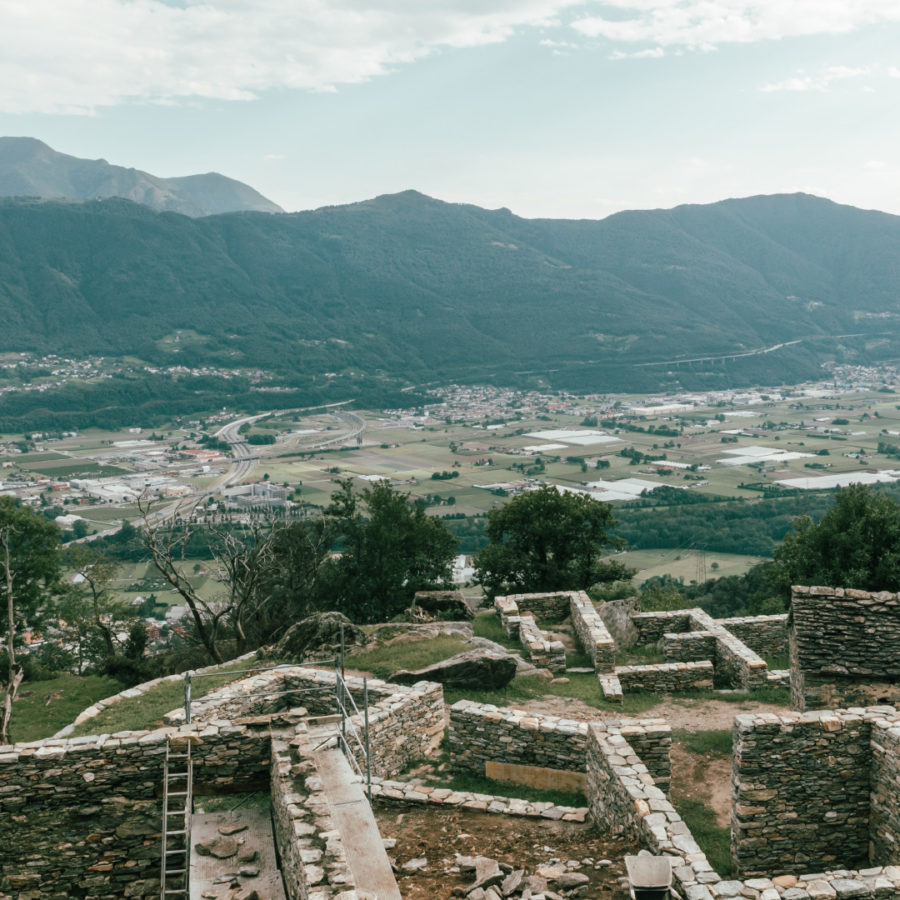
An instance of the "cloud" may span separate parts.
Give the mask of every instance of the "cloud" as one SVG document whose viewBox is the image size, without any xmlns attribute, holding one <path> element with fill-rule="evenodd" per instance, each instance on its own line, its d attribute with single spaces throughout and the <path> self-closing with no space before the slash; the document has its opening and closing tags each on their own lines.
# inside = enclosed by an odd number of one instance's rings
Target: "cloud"
<svg viewBox="0 0 900 900">
<path fill-rule="evenodd" d="M 825 67 L 819 74 L 813 75 L 805 74 L 802 70 L 794 76 L 779 82 L 771 83 L 762 86 L 760 90 L 764 92 L 777 92 L 786 91 L 793 92 L 816 91 L 823 92 L 828 90 L 833 83 L 866 77 L 876 77 L 882 74 L 882 69 L 877 66 L 856 67 L 840 66 Z"/>
<path fill-rule="evenodd" d="M 585 0 L 289 0 L 183 0 L 177 5 L 161 0 L 4 0 L 0 12 L 4 48 L 0 63 L 0 111 L 89 114 L 102 107 L 128 102 L 169 103 L 193 99 L 248 100 L 271 88 L 329 91 L 341 85 L 363 82 L 445 48 L 477 47 L 503 41 L 521 29 L 557 26 L 559 14 Z"/>
<path fill-rule="evenodd" d="M 617 50 L 610 55 L 610 59 L 614 60 L 629 59 L 656 58 L 661 58 L 665 56 L 665 50 L 661 47 L 656 47 L 637 51 L 629 52 Z"/>
<path fill-rule="evenodd" d="M 727 43 L 744 43 L 796 36 L 846 33 L 866 25 L 900 21 L 900 5 L 894 0 L 607 0 L 605 6 L 611 10 L 611 14 L 582 16 L 573 20 L 572 27 L 585 36 L 626 43 L 646 42 L 665 47 L 680 47 L 705 50 Z"/>
</svg>

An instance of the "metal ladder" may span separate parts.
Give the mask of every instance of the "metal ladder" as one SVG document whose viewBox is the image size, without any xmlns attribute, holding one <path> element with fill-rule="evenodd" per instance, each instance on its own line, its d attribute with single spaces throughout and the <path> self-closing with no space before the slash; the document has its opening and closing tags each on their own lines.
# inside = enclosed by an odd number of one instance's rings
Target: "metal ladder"
<svg viewBox="0 0 900 900">
<path fill-rule="evenodd" d="M 164 770 L 161 857 L 161 900 L 174 897 L 189 898 L 190 832 L 192 805 L 193 773 L 190 741 L 185 752 L 172 752 L 171 746 L 167 744 Z"/>
</svg>

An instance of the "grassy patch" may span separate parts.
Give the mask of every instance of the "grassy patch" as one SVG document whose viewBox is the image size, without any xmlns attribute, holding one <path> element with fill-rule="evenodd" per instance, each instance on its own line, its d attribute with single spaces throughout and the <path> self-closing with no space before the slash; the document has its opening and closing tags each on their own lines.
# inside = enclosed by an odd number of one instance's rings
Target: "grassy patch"
<svg viewBox="0 0 900 900">
<path fill-rule="evenodd" d="M 349 667 L 369 672 L 380 678 L 387 678 L 392 674 L 402 669 L 415 670 L 441 661 L 472 648 L 465 644 L 465 639 L 459 636 L 441 636 L 427 640 L 402 640 L 348 656 L 346 662 Z"/>
<path fill-rule="evenodd" d="M 790 669 L 790 660 L 788 654 L 784 652 L 784 654 L 773 655 L 764 657 L 769 669 L 772 670 L 786 670 Z"/>
<path fill-rule="evenodd" d="M 123 690 L 124 686 L 115 680 L 104 676 L 80 676 L 65 674 L 49 680 L 23 683 L 14 706 L 10 729 L 12 741 L 26 742 L 46 739 L 71 722 L 81 711 L 99 700 Z"/>
<path fill-rule="evenodd" d="M 460 792 L 476 793 L 517 798 L 532 802 L 550 802 L 555 805 L 574 807 L 587 806 L 587 800 L 581 792 L 568 792 L 535 788 L 510 782 L 498 781 L 470 773 L 457 773 L 449 777 L 443 777 L 436 775 L 423 778 L 426 784 L 434 787 L 445 788 Z"/>
<path fill-rule="evenodd" d="M 728 757 L 732 755 L 732 731 L 728 729 L 693 732 L 682 729 L 675 729 L 672 733 L 673 740 L 683 745 L 685 749 L 692 753 L 698 754 Z"/>
<path fill-rule="evenodd" d="M 615 665 L 620 666 L 651 665 L 661 664 L 665 662 L 663 655 L 656 644 L 649 644 L 645 645 L 636 645 L 629 648 L 617 649 L 615 656 Z"/>
<path fill-rule="evenodd" d="M 724 878 L 729 878 L 731 874 L 730 829 L 717 825 L 715 813 L 701 801 L 693 799 L 684 799 L 675 804 L 677 811 L 688 826 L 694 838 L 706 855 L 709 862 L 717 873 Z"/>
<path fill-rule="evenodd" d="M 741 704 L 755 702 L 790 707 L 790 688 L 764 688 L 750 692 L 706 690 L 700 690 L 685 692 L 674 699 L 677 703 L 690 704 L 697 700 L 713 700 Z"/>
<path fill-rule="evenodd" d="M 477 613 L 473 623 L 473 628 L 475 636 L 488 639 L 508 649 L 519 652 L 522 648 L 520 642 L 508 636 L 505 629 L 501 623 L 499 614 L 495 611 Z"/>
<path fill-rule="evenodd" d="M 618 711 L 625 715 L 630 715 L 644 712 L 659 703 L 661 699 L 658 695 L 643 693 L 625 695 L 623 703 L 611 703 L 605 699 L 595 674 L 571 674 L 567 684 L 552 684 L 542 676 L 518 676 L 503 689 L 488 691 L 459 690 L 444 687 L 445 702 L 451 705 L 461 699 L 470 699 L 499 706 L 514 706 L 520 702 L 549 696 L 568 697 L 580 700 L 588 705 L 600 709 Z"/>
<path fill-rule="evenodd" d="M 158 684 L 140 696 L 118 701 L 94 717 L 74 729 L 73 736 L 108 733 L 115 733 L 119 731 L 151 729 L 162 726 L 164 714 L 184 705 L 184 688 L 182 680 Z M 245 660 L 221 666 L 221 675 L 192 679 L 192 699 L 198 699 L 232 681 L 236 680 L 234 672 L 254 666 L 253 660 Z M 86 702 L 76 713 L 91 704 Z"/>
</svg>

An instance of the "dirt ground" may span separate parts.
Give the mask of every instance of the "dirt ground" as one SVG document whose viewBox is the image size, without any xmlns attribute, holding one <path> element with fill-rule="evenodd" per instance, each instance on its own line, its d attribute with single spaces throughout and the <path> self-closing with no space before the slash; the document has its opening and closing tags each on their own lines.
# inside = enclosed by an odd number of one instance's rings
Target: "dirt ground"
<svg viewBox="0 0 900 900">
<path fill-rule="evenodd" d="M 472 885 L 474 874 L 454 871 L 456 854 L 464 856 L 487 856 L 514 869 L 525 869 L 525 875 L 535 875 L 539 867 L 560 864 L 587 876 L 590 880 L 581 897 L 626 900 L 628 895 L 618 882 L 624 875 L 624 856 L 639 851 L 636 844 L 602 835 L 591 825 L 497 815 L 457 808 L 415 807 L 376 803 L 375 813 L 383 838 L 396 838 L 396 846 L 387 852 L 398 867 L 397 881 L 404 900 L 444 900 L 451 897 L 454 888 Z M 423 857 L 428 865 L 414 873 L 404 872 L 403 864 Z"/>
</svg>

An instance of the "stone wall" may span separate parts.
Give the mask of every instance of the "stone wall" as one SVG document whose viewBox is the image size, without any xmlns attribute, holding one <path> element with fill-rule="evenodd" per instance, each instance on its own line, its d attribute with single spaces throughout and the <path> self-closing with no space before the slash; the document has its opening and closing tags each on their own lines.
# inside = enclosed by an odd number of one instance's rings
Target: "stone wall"
<svg viewBox="0 0 900 900">
<path fill-rule="evenodd" d="M 785 715 L 738 715 L 734 725 L 732 852 L 735 871 L 741 875 L 776 874 L 865 865 L 869 860 L 869 824 L 872 721 L 884 716 L 884 709 L 849 711 L 845 710 Z"/>
<path fill-rule="evenodd" d="M 713 636 L 715 640 L 714 653 L 709 657 L 715 668 L 716 683 L 739 689 L 754 689 L 768 686 L 768 668 L 766 662 L 752 649 L 744 643 L 734 634 L 700 608 L 663 612 L 639 613 L 631 617 L 639 632 L 641 643 L 661 643 L 665 652 L 678 653 L 676 635 L 690 632 Z M 693 645 L 690 638 L 685 637 L 683 647 L 685 652 Z"/>
<path fill-rule="evenodd" d="M 870 822 L 870 856 L 872 860 L 883 865 L 900 863 L 900 721 L 896 717 L 892 719 L 878 719 L 872 723 L 871 747 L 872 753 Z"/>
<path fill-rule="evenodd" d="M 573 626 L 579 641 L 592 660 L 593 666 L 598 673 L 611 673 L 615 666 L 615 643 L 606 626 L 586 592 L 570 592 L 570 612 Z"/>
<path fill-rule="evenodd" d="M 742 880 L 724 880 L 715 872 L 678 813 L 648 776 L 647 768 L 633 742 L 623 733 L 611 733 L 590 723 L 586 744 L 587 769 L 586 790 L 592 815 L 601 828 L 635 837 L 654 855 L 664 855 L 672 859 L 674 885 L 685 900 L 862 900 L 898 900 L 900 896 L 900 865 L 871 865 L 859 870 L 846 869 L 841 863 L 810 872 L 810 861 L 799 844 L 798 864 L 790 875 L 776 875 L 772 872 Z M 876 718 L 882 710 L 871 710 L 855 719 L 870 722 L 873 735 L 884 729 L 898 729 L 900 722 L 896 716 Z M 837 767 L 856 764 L 851 757 L 823 755 L 821 762 Z M 897 810 L 900 800 L 892 787 L 884 793 L 884 811 Z M 783 812 L 779 821 L 782 830 L 804 814 L 802 809 Z M 776 716 L 746 718 L 767 719 L 767 725 L 783 724 L 790 743 L 792 718 L 782 723 Z M 780 744 L 773 738 L 771 747 L 778 753 Z M 876 789 L 873 784 L 873 812 Z M 764 791 L 762 782 L 756 790 Z"/>
<path fill-rule="evenodd" d="M 715 620 L 717 624 L 729 631 L 749 648 L 764 658 L 768 658 L 787 655 L 788 649 L 788 618 L 787 614 L 744 617 L 735 617 Z"/>
<path fill-rule="evenodd" d="M 654 855 L 665 855 L 671 858 L 676 886 L 680 894 L 688 900 L 712 900 L 708 888 L 721 880 L 692 836 L 687 826 L 651 776 L 645 761 L 628 735 L 611 732 L 592 722 L 588 730 L 586 748 L 587 780 L 587 797 L 593 818 L 598 825 L 614 834 L 637 839 Z"/>
<path fill-rule="evenodd" d="M 711 689 L 713 685 L 714 666 L 707 658 L 701 661 L 678 663 L 668 663 L 655 665 L 625 666 L 616 667 L 615 672 L 624 693 L 630 693 L 642 691 L 653 693 L 666 693 L 705 689 Z"/>
<path fill-rule="evenodd" d="M 692 662 L 704 660 L 711 661 L 715 660 L 716 654 L 716 636 L 709 632 L 698 631 L 681 633 L 664 633 L 657 644 L 666 662 Z"/>
<path fill-rule="evenodd" d="M 274 739 L 272 745 L 271 789 L 273 824 L 285 886 L 290 900 L 329 900 L 340 895 L 349 897 L 355 886 L 353 876 L 348 867 L 341 837 L 334 825 L 313 758 L 312 748 L 304 725 L 300 725 L 292 740 Z"/>
<path fill-rule="evenodd" d="M 790 645 L 792 705 L 796 710 L 870 705 L 879 702 L 900 703 L 900 595 L 886 592 L 875 593 L 839 588 L 795 586 L 792 590 L 792 606 L 790 616 Z"/>
<path fill-rule="evenodd" d="M 123 897 L 159 897 L 162 777 L 167 743 L 174 730 L 164 730 L 62 739 L 0 747 L 0 895 L 25 900 L 59 900 L 73 896 L 110 900 Z M 227 791 L 257 787 L 269 772 L 269 734 L 249 727 L 222 723 L 197 730 L 185 729 L 180 733 L 198 740 L 194 749 L 196 790 Z"/>
<path fill-rule="evenodd" d="M 638 633 L 637 644 L 656 644 L 665 633 L 683 633 L 691 630 L 691 616 L 689 610 L 678 610 L 674 611 L 644 612 L 631 614 L 631 620 Z"/>
<path fill-rule="evenodd" d="M 452 769 L 484 775 L 488 763 L 497 762 L 518 764 L 567 771 L 585 772 L 585 743 L 588 723 L 546 715 L 536 715 L 511 708 L 502 708 L 461 699 L 450 708 L 449 741 Z M 655 784 L 667 791 L 671 775 L 669 752 L 671 741 L 671 729 L 660 719 L 643 720 L 621 719 L 599 723 L 597 727 L 610 733 L 625 734 L 642 753 Z"/>
<path fill-rule="evenodd" d="M 559 623 L 569 615 L 572 592 L 564 591 L 562 592 L 518 594 L 507 595 L 506 599 L 514 601 L 517 605 L 520 613 L 530 613 L 537 619 L 550 623 Z"/>
<path fill-rule="evenodd" d="M 546 668 L 553 672 L 564 672 L 566 668 L 565 648 L 561 641 L 552 639 L 538 627 L 533 618 L 528 615 L 524 615 L 519 618 L 519 636 L 526 655 L 533 664 L 539 667 Z"/>
</svg>

